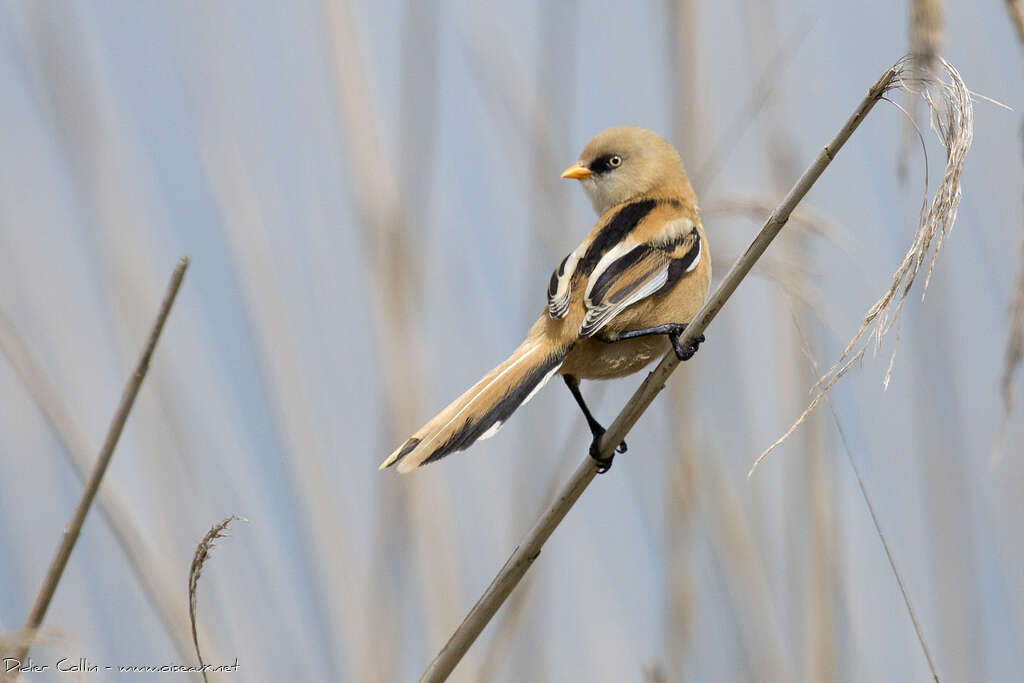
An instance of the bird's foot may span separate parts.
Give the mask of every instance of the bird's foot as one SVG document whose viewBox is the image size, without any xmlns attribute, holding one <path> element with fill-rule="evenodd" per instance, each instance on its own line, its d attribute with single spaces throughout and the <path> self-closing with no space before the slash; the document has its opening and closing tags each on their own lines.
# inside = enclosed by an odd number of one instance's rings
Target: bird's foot
<svg viewBox="0 0 1024 683">
<path fill-rule="evenodd" d="M 606 458 L 601 457 L 599 450 L 599 438 L 595 438 L 592 442 L 590 448 L 590 456 L 598 466 L 597 474 L 602 474 L 610 470 L 614 457 L 614 453 Z"/>
<path fill-rule="evenodd" d="M 684 333 L 686 325 L 682 325 L 680 329 L 668 333 L 669 340 L 671 341 L 675 354 L 680 361 L 686 361 L 693 357 L 698 350 L 700 344 L 706 340 L 705 335 L 702 334 L 694 340 L 692 344 L 685 347 L 680 344 L 680 336 Z"/>
<path fill-rule="evenodd" d="M 666 334 L 670 340 L 676 354 L 680 361 L 689 360 L 697 352 L 699 344 L 706 340 L 702 333 L 691 345 L 684 347 L 680 344 L 680 338 L 687 328 L 687 323 L 669 323 L 653 327 L 616 333 L 606 333 L 602 336 L 596 337 L 608 343 L 645 336 Z"/>
<path fill-rule="evenodd" d="M 599 428 L 594 431 L 594 436 L 591 444 L 589 450 L 590 457 L 598 464 L 598 474 L 607 472 L 611 467 L 616 452 L 623 453 L 629 450 L 625 441 L 621 442 L 612 453 L 606 459 L 600 455 L 600 442 L 602 437 L 606 430 L 603 428 Z"/>
</svg>

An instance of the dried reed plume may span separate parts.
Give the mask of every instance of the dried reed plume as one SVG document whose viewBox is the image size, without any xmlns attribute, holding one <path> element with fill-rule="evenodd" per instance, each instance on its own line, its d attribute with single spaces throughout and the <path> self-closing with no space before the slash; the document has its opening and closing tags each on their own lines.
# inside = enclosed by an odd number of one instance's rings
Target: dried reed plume
<svg viewBox="0 0 1024 683">
<path fill-rule="evenodd" d="M 812 391 L 818 390 L 808 406 L 788 430 L 757 457 L 748 474 L 752 474 L 760 462 L 799 427 L 840 377 L 862 358 L 873 339 L 876 354 L 885 336 L 899 320 L 903 304 L 924 264 L 928 263 L 922 290 L 922 300 L 926 294 L 935 263 L 945 239 L 955 220 L 961 195 L 960 179 L 966 155 L 973 138 L 973 110 L 970 93 L 956 69 L 939 56 L 939 63 L 949 82 L 915 74 L 908 56 L 897 65 L 899 72 L 889 89 L 899 88 L 921 96 L 929 107 L 931 127 L 946 150 L 945 171 L 930 204 L 924 198 L 914 239 L 893 276 L 891 285 L 867 312 L 861 326 L 832 367 L 819 380 Z M 884 389 L 888 387 L 894 365 L 896 350 L 894 346 L 883 382 Z"/>
<path fill-rule="evenodd" d="M 232 521 L 249 521 L 244 518 L 232 515 L 211 527 L 197 546 L 190 566 L 188 582 L 189 614 L 193 642 L 200 669 L 205 682 L 207 678 L 204 661 L 202 657 L 198 640 L 196 616 L 197 610 L 197 588 L 202 569 L 208 559 L 216 540 L 228 536 L 226 529 Z"/>
</svg>

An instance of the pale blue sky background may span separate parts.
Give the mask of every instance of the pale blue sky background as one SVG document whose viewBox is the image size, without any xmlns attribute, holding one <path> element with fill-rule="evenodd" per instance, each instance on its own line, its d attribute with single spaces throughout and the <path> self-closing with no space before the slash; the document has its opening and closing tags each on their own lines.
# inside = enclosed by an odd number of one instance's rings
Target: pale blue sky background
<svg viewBox="0 0 1024 683">
<path fill-rule="evenodd" d="M 323 3 L 220 2 L 3 2 L 0 7 L 0 309 L 41 364 L 95 452 L 177 258 L 188 253 L 193 265 L 104 485 L 120 492 L 182 604 L 193 546 L 212 523 L 234 512 L 250 519 L 219 544 L 201 584 L 200 608 L 211 651 L 242 663 L 241 680 L 415 679 L 530 526 L 551 488 L 586 451 L 586 427 L 560 383 L 552 383 L 493 439 L 405 478 L 375 468 L 393 446 L 515 347 L 541 307 L 549 271 L 586 233 L 595 218 L 580 190 L 557 177 L 592 135 L 610 124 L 644 124 L 675 139 L 691 172 L 699 169 L 758 87 L 773 54 L 788 55 L 763 109 L 743 130 L 717 176 L 698 187 L 705 209 L 737 195 L 776 198 L 796 176 L 770 149 L 781 145 L 798 173 L 832 136 L 870 85 L 907 50 L 907 11 L 901 3 L 697 2 L 696 82 L 681 86 L 698 111 L 697 129 L 679 140 L 668 3 L 426 3 L 406 21 L 412 3 L 353 1 L 351 27 L 364 70 L 379 142 L 371 169 L 353 162 Z M 846 680 L 925 680 L 928 670 L 832 422 L 820 415 L 821 441 L 793 440 L 747 480 L 752 459 L 790 425 L 805 397 L 791 299 L 771 280 L 750 279 L 708 331 L 709 343 L 671 381 L 689 388 L 683 408 L 663 396 L 629 437 L 630 452 L 588 490 L 532 568 L 520 618 L 502 647 L 491 626 L 453 680 L 475 680 L 493 649 L 495 680 L 639 680 L 646 665 L 660 666 L 669 681 L 811 679 L 813 523 L 826 515 L 835 678 Z M 1022 232 L 1021 91 L 1023 54 L 1001 3 L 947 3 L 946 54 L 972 90 L 1009 104 L 1014 113 L 977 101 L 975 142 L 966 164 L 961 212 L 924 304 L 913 294 L 905 309 L 894 380 L 882 393 L 887 350 L 839 382 L 834 403 L 901 568 L 943 680 L 1011 680 L 1024 652 L 1024 551 L 1019 532 L 1024 486 L 1020 410 L 1010 420 L 1006 457 L 995 470 L 988 463 L 1003 413 L 998 387 Z M 918 213 L 923 167 L 915 141 L 906 186 L 896 176 L 902 114 L 882 102 L 806 200 L 854 238 L 852 251 L 812 237 L 806 263 L 826 324 L 815 325 L 815 360 L 830 365 L 902 258 Z M 11 364 L 1 361 L 0 377 L 0 632 L 20 626 L 80 489 L 80 479 Z M 86 656 L 104 665 L 182 661 L 102 515 L 91 513 L 47 619 L 61 636 L 37 657 Z M 381 306 L 364 216 L 354 198 L 366 176 L 396 168 L 407 217 L 401 236 L 418 260 L 393 266 L 412 278 L 408 349 L 410 418 L 388 414 Z M 713 254 L 728 263 L 758 226 L 744 217 L 705 217 Z M 638 379 L 583 387 L 608 422 Z M 694 479 L 685 519 L 673 505 L 671 485 L 685 460 Z M 808 471 L 815 457 L 825 464 L 824 508 L 815 505 Z M 927 134 L 933 185 L 943 152 Z M 685 638 L 673 624 L 686 613 Z"/>
</svg>

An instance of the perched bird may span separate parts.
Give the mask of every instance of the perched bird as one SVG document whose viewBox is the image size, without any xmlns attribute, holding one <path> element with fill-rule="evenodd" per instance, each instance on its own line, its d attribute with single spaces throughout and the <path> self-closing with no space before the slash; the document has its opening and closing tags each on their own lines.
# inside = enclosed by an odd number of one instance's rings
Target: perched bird
<svg viewBox="0 0 1024 683">
<path fill-rule="evenodd" d="M 556 373 L 561 375 L 583 412 L 593 436 L 590 452 L 604 472 L 611 464 L 611 458 L 601 459 L 597 446 L 604 429 L 589 410 L 579 390 L 579 379 L 612 379 L 636 372 L 672 348 L 681 360 L 688 360 L 698 347 L 682 347 L 678 338 L 705 301 L 711 277 L 710 257 L 694 194 L 676 149 L 654 132 L 638 127 L 612 127 L 600 133 L 587 144 L 576 163 L 562 173 L 563 178 L 578 179 L 600 218 L 585 240 L 556 266 L 548 284 L 546 309 L 511 356 L 486 375 L 394 451 L 381 465 L 381 469 L 397 464 L 402 473 L 469 447 L 476 441 L 493 436 L 519 406 L 525 403 Z"/>
</svg>

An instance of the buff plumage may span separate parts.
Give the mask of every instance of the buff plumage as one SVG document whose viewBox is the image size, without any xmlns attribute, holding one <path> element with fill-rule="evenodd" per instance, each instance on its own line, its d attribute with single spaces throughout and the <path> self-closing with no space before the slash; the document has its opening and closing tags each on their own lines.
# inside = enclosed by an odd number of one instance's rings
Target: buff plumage
<svg viewBox="0 0 1024 683">
<path fill-rule="evenodd" d="M 578 179 L 600 218 L 584 241 L 558 264 L 548 283 L 546 308 L 510 357 L 486 375 L 394 451 L 381 465 L 405 472 L 494 435 L 514 411 L 531 398 L 554 374 L 561 374 L 587 420 L 596 444 L 604 430 L 588 410 L 579 389 L 579 379 L 611 379 L 638 371 L 672 348 L 685 360 L 697 349 L 679 348 L 678 337 L 705 300 L 710 282 L 710 257 L 696 199 L 677 152 L 668 142 L 648 129 L 616 126 L 600 133 L 587 144 L 576 163 L 563 172 L 562 177 Z M 599 461 L 605 469 L 611 461 Z"/>
</svg>

